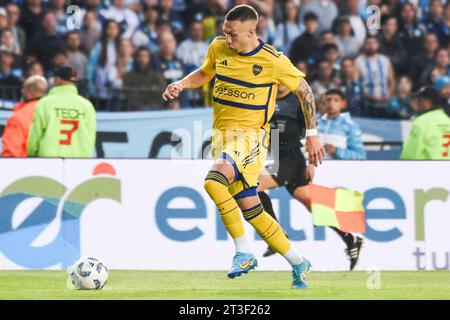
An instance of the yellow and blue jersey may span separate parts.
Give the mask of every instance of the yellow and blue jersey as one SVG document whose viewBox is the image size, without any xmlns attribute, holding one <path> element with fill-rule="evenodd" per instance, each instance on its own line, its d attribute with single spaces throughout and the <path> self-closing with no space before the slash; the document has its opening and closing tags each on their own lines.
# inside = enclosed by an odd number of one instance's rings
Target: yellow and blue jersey
<svg viewBox="0 0 450 320">
<path fill-rule="evenodd" d="M 268 123 L 274 112 L 278 85 L 282 84 L 292 91 L 296 89 L 305 75 L 293 65 L 289 59 L 282 53 L 278 52 L 271 46 L 266 44 L 261 40 L 259 46 L 251 52 L 240 54 L 235 52 L 228 48 L 224 37 L 216 37 L 208 48 L 208 52 L 201 70 L 210 75 L 216 75 L 213 90 L 213 101 L 214 113 L 213 128 L 218 130 L 237 129 L 259 129 L 264 127 L 268 128 Z"/>
</svg>

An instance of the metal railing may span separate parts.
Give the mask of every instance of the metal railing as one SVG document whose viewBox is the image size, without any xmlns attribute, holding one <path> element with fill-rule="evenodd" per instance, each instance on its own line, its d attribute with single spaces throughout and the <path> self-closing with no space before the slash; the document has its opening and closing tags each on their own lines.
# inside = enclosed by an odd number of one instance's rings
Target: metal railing
<svg viewBox="0 0 450 320">
<path fill-rule="evenodd" d="M 20 86 L 0 86 L 0 110 L 11 110 L 14 108 L 15 104 L 21 100 L 21 93 L 22 87 Z"/>
<path fill-rule="evenodd" d="M 109 89 L 105 97 L 89 97 L 89 98 L 98 111 L 111 111 L 113 112 L 122 111 L 166 110 L 172 108 L 174 102 L 167 102 L 163 100 L 161 96 L 164 90 L 165 89 L 155 85 L 151 85 L 145 88 L 126 87 L 119 89 Z M 180 108 L 205 108 L 205 102 L 201 93 L 201 90 L 191 90 L 188 92 L 183 92 L 175 103 L 179 105 Z"/>
<path fill-rule="evenodd" d="M 169 103 L 164 101 L 161 96 L 164 89 L 159 86 L 151 85 L 141 88 L 127 87 L 119 89 L 108 89 L 106 93 L 103 97 L 89 96 L 86 81 L 79 81 L 77 84 L 79 94 L 90 100 L 98 111 L 105 111 L 114 112 L 156 110 L 165 110 L 174 107 Z M 0 110 L 12 110 L 21 99 L 22 86 L 0 86 Z M 177 102 L 181 108 L 204 108 L 205 105 L 201 91 L 193 91 L 188 93 L 183 93 Z"/>
</svg>

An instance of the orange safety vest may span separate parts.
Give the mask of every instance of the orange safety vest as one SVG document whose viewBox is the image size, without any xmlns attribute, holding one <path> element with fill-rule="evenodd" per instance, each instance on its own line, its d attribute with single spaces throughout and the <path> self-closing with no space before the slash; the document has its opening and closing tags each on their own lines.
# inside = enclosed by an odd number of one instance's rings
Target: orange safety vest
<svg viewBox="0 0 450 320">
<path fill-rule="evenodd" d="M 27 151 L 28 133 L 33 121 L 35 107 L 39 99 L 35 99 L 27 102 L 19 102 L 15 107 L 13 112 L 6 125 L 2 139 L 2 145 L 3 149 L 2 154 L 3 157 L 27 157 Z"/>
</svg>

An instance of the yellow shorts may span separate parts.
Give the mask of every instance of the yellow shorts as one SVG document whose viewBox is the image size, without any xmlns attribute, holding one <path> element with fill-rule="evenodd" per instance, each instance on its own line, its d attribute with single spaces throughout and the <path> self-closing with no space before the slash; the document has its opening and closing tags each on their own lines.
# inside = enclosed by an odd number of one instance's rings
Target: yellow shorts
<svg viewBox="0 0 450 320">
<path fill-rule="evenodd" d="M 256 189 L 260 172 L 263 167 L 267 156 L 270 134 L 270 126 L 265 128 L 257 129 L 247 129 L 220 131 L 215 133 L 212 140 L 212 154 L 215 160 L 219 160 L 223 159 L 232 164 L 235 171 L 235 180 L 229 185 L 229 190 L 232 196 L 236 196 L 246 190 L 252 189 Z"/>
</svg>

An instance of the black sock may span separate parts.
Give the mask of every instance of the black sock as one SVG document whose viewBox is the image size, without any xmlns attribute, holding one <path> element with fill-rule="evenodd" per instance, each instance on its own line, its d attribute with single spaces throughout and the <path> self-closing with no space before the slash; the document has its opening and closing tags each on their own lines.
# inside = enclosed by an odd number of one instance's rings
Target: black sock
<svg viewBox="0 0 450 320">
<path fill-rule="evenodd" d="M 352 234 L 351 233 L 347 233 L 340 230 L 335 227 L 329 227 L 333 230 L 340 236 L 342 240 L 346 243 L 347 247 L 350 247 L 354 242 L 354 238 Z"/>
<path fill-rule="evenodd" d="M 275 215 L 272 204 L 271 200 L 268 194 L 264 192 L 258 192 L 258 195 L 260 199 L 262 204 L 265 211 L 277 221 L 278 221 L 276 216 Z"/>
</svg>

